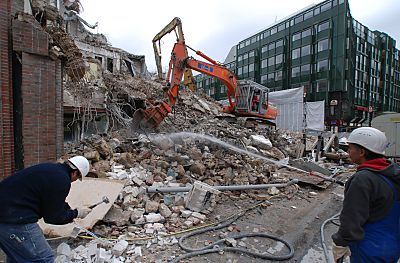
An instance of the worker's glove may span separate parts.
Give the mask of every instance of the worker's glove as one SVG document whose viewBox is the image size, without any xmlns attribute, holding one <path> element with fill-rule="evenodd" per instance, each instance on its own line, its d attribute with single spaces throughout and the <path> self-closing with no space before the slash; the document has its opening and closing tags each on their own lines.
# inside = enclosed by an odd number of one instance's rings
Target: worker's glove
<svg viewBox="0 0 400 263">
<path fill-rule="evenodd" d="M 351 256 L 351 252 L 349 247 L 337 246 L 337 245 L 333 243 L 332 251 L 334 260 L 335 262 L 339 259 L 343 257 L 345 258 L 346 257 Z"/>
<path fill-rule="evenodd" d="M 78 212 L 77 218 L 84 218 L 93 210 L 87 207 L 79 207 L 77 208 L 76 208 Z"/>
</svg>

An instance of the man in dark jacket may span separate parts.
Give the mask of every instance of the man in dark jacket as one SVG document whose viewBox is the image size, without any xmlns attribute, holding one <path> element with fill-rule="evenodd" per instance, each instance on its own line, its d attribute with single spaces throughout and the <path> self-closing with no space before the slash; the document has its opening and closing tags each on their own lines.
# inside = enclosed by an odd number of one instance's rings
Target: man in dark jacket
<svg viewBox="0 0 400 263">
<path fill-rule="evenodd" d="M 396 262 L 400 257 L 400 199 L 400 170 L 399 165 L 391 163 L 384 158 L 384 152 L 387 145 L 386 136 L 379 130 L 369 127 L 363 127 L 355 130 L 351 133 L 348 140 L 349 146 L 348 153 L 353 162 L 358 165 L 357 171 L 348 181 L 345 187 L 343 207 L 340 217 L 340 226 L 338 232 L 333 235 L 333 253 L 335 261 L 343 257 L 350 256 L 351 263 L 360 262 Z"/>
<path fill-rule="evenodd" d="M 76 218 L 84 218 L 90 212 L 90 208 L 83 208 L 71 209 L 65 200 L 70 191 L 71 183 L 87 175 L 89 171 L 89 162 L 84 156 L 76 156 L 69 159 L 64 164 L 43 163 L 19 171 L 0 182 L 0 247 L 7 255 L 7 263 L 12 262 L 54 262 L 54 257 L 53 252 L 46 240 L 37 222 L 42 216 L 46 223 L 59 225 L 70 223 Z"/>
</svg>

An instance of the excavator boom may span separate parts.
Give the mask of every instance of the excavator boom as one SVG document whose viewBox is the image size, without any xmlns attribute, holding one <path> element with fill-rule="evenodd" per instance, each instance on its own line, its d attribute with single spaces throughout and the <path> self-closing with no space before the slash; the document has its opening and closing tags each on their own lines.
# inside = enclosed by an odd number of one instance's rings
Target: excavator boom
<svg viewBox="0 0 400 263">
<path fill-rule="evenodd" d="M 157 70 L 159 79 L 163 80 L 162 68 L 161 61 L 161 53 L 160 40 L 166 35 L 173 31 L 175 31 L 177 39 L 177 43 L 185 43 L 184 34 L 183 35 L 182 24 L 180 18 L 176 17 L 165 27 L 154 37 L 152 41 L 153 43 L 153 47 L 156 63 Z M 196 87 L 192 72 L 191 70 L 187 68 L 184 73 L 184 85 L 188 87 L 190 90 L 195 91 Z"/>
<path fill-rule="evenodd" d="M 224 108 L 224 112 L 231 113 L 241 116 L 252 117 L 267 120 L 275 120 L 277 113 L 277 109 L 268 103 L 268 88 L 251 81 L 241 81 L 239 86 L 235 75 L 228 69 L 203 53 L 199 51 L 194 52 L 209 62 L 197 60 L 188 56 L 188 47 L 185 43 L 180 19 L 175 17 L 153 40 L 153 44 L 158 71 L 158 75 L 162 77 L 160 53 L 156 44 L 163 36 L 178 27 L 177 40 L 171 53 L 168 72 L 166 76 L 167 86 L 164 90 L 168 97 L 168 101 L 161 102 L 146 109 L 136 111 L 134 117 L 134 122 L 139 123 L 135 126 L 145 124 L 146 127 L 153 128 L 157 127 L 172 110 L 172 108 L 177 102 L 179 88 L 183 77 L 191 77 L 191 70 L 195 70 L 202 73 L 213 77 L 219 80 L 226 86 L 229 105 Z"/>
</svg>

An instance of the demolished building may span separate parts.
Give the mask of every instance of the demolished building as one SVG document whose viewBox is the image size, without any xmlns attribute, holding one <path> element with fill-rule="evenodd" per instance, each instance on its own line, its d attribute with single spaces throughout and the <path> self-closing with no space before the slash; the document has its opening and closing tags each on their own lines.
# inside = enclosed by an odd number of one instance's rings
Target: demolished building
<svg viewBox="0 0 400 263">
<path fill-rule="evenodd" d="M 180 231 L 192 231 L 194 227 L 221 222 L 226 215 L 235 213 L 249 206 L 257 205 L 258 214 L 263 212 L 258 201 L 263 201 L 264 209 L 272 204 L 271 200 L 283 200 L 284 208 L 299 217 L 303 216 L 301 208 L 296 208 L 300 199 L 312 203 L 317 193 L 307 190 L 299 191 L 300 187 L 294 183 L 300 180 L 324 189 L 323 179 L 317 177 L 305 178 L 308 173 L 288 166 L 289 158 L 295 159 L 301 157 L 303 134 L 272 130 L 262 125 L 244 126 L 239 121 L 231 123 L 220 118 L 221 107 L 209 97 L 182 90 L 174 110 L 158 128 L 159 134 L 131 134 L 129 130 L 115 129 L 119 126 L 128 127 L 131 113 L 144 102 L 164 99 L 161 83 L 144 78 L 147 74 L 144 57 L 136 56 L 110 46 L 103 36 L 82 31 L 83 24 L 92 27 L 73 12 L 68 14 L 66 32 L 59 27 L 61 19 L 57 12 L 49 12 L 55 18 L 49 21 L 35 20 L 36 14 L 54 9 L 46 5 L 40 5 L 31 12 L 21 12 L 12 20 L 7 20 L 12 29 L 13 42 L 20 45 L 6 45 L 8 53 L 3 53 L 3 45 L 0 52 L 9 59 L 0 61 L 1 72 L 8 72 L 8 83 L 1 78 L 1 127 L 7 136 L 2 138 L 2 157 L 6 156 L 9 139 L 15 138 L 15 147 L 20 147 L 17 166 L 26 166 L 43 161 L 80 154 L 90 160 L 92 168 L 89 177 L 84 180 L 88 188 L 72 189 L 78 193 L 74 205 L 87 205 L 81 202 L 98 202 L 99 195 L 107 195 L 112 203 L 94 208 L 94 212 L 89 216 L 90 224 L 81 227 L 94 228 L 89 231 L 82 229 L 79 238 L 93 238 L 94 242 L 83 242 L 72 251 L 65 243 L 57 248 L 58 262 L 76 262 L 84 260 L 98 262 L 160 262 L 178 258 L 177 251 L 171 246 L 179 242 L 174 235 Z M 164 193 L 159 189 L 172 188 L 190 188 L 196 184 L 208 185 L 215 195 L 214 188 L 237 185 L 241 188 L 268 184 L 270 188 L 245 191 L 233 191 L 209 199 L 210 206 L 204 209 L 192 203 L 188 206 L 183 193 Z M 238 222 L 219 235 L 233 246 L 245 248 L 250 239 L 237 242 L 226 237 L 231 233 L 250 231 Z M 250 228 L 252 232 L 271 232 L 281 237 L 285 232 L 280 219 L 271 226 L 261 225 Z M 79 1 L 63 1 L 64 6 L 79 12 Z M 62 146 L 63 137 L 72 140 L 84 138 L 79 144 Z M 8 1 L 4 8 L 10 13 L 18 7 L 16 1 Z M 278 217 L 275 209 L 268 213 L 268 221 L 257 216 L 256 220 L 266 222 Z M 316 145 L 316 138 L 309 138 L 304 150 L 309 151 Z M 320 160 L 321 170 L 327 173 L 336 164 L 324 163 Z M 112 191 L 109 187 L 96 185 L 102 180 L 119 186 Z M 25 42 L 27 31 L 31 31 L 33 42 L 28 47 Z M 101 209 L 101 213 L 96 224 L 92 220 Z M 4 176 L 9 175 L 12 169 L 2 171 Z M 220 208 L 227 204 L 231 205 L 227 211 Z M 13 120 L 8 124 L 3 116 L 7 116 Z M 5 63 L 12 63 L 11 70 L 7 68 Z M 0 34 L 5 28 L 1 23 Z M 58 146 L 54 148 L 47 148 L 53 144 Z M 103 190 L 98 196 L 96 190 Z M 40 49 L 34 45 L 41 43 Z"/>
<path fill-rule="evenodd" d="M 71 140 L 82 138 L 85 132 L 92 130 L 100 132 L 107 128 L 107 109 L 105 105 L 106 92 L 99 87 L 99 76 L 104 71 L 116 74 L 125 73 L 137 77 L 148 76 L 144 56 L 133 55 L 123 50 L 112 47 L 103 35 L 90 33 L 85 27 L 95 28 L 79 17 L 80 2 L 65 0 L 56 1 L 44 0 L 2 0 L 0 17 L 1 21 L 0 39 L 1 59 L 0 63 L 1 73 L 0 81 L 2 98 L 0 102 L 1 114 L 0 128 L 2 132 L 0 167 L 2 177 L 10 175 L 14 170 L 45 161 L 54 161 L 62 155 L 64 137 Z"/>
</svg>

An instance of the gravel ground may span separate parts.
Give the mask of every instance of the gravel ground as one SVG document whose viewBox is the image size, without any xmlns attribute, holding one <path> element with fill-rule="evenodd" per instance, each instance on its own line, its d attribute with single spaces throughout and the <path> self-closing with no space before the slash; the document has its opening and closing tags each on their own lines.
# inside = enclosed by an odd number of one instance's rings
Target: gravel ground
<svg viewBox="0 0 400 263">
<path fill-rule="evenodd" d="M 196 247 L 200 247 L 220 238 L 224 234 L 230 235 L 239 233 L 264 232 L 282 238 L 293 245 L 295 252 L 293 258 L 281 262 L 326 262 L 323 255 L 320 240 L 320 227 L 325 220 L 340 211 L 342 187 L 332 185 L 325 190 L 320 191 L 307 187 L 303 187 L 288 200 L 287 198 L 269 200 L 272 204 L 249 211 L 229 227 L 211 232 L 205 233 L 188 239 L 186 244 Z M 142 246 L 143 256 L 139 262 L 168 262 L 174 257 L 186 253 L 176 245 L 164 245 L 161 250 L 158 246 L 147 248 L 144 243 Z M 215 253 L 196 257 L 181 261 L 198 263 L 203 262 L 249 262 L 253 263 L 262 262 L 277 262 L 251 257 L 244 254 L 226 252 L 222 254 Z M 210 218 L 214 218 L 219 215 L 223 218 L 251 206 L 255 202 L 250 199 L 238 199 L 224 198 L 224 201 L 218 204 Z M 277 242 L 258 237 L 250 237 L 242 240 L 247 248 L 261 251 L 278 251 L 274 253 L 287 254 L 287 249 Z M 54 249 L 62 242 L 70 244 L 72 249 L 86 241 L 79 240 L 66 239 L 48 241 Z M 337 229 L 334 225 L 327 226 L 326 237 L 328 247 L 331 241 L 330 236 Z M 4 254 L 0 254 L 0 262 L 5 262 Z M 317 192 L 316 196 L 310 196 L 309 191 Z"/>
</svg>

